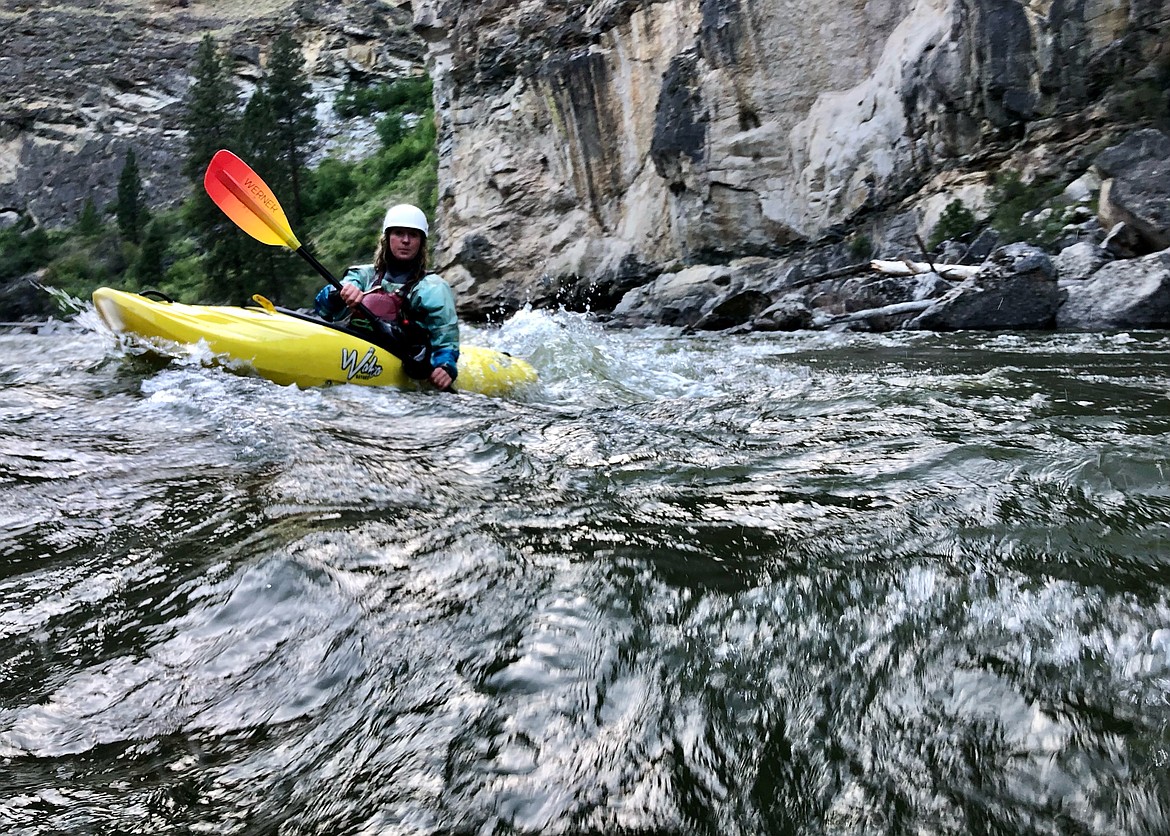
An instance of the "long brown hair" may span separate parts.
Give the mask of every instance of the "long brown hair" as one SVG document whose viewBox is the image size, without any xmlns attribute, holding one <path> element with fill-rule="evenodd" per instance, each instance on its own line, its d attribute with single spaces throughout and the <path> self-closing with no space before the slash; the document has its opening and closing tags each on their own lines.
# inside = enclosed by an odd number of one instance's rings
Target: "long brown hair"
<svg viewBox="0 0 1170 836">
<path fill-rule="evenodd" d="M 427 272 L 427 236 L 420 233 L 421 239 L 418 252 L 411 262 L 404 264 L 393 257 L 390 251 L 389 240 L 390 230 L 384 230 L 376 248 L 374 261 L 375 275 L 380 279 L 388 273 L 392 265 L 397 268 L 407 267 L 407 285 L 419 281 Z"/>
</svg>

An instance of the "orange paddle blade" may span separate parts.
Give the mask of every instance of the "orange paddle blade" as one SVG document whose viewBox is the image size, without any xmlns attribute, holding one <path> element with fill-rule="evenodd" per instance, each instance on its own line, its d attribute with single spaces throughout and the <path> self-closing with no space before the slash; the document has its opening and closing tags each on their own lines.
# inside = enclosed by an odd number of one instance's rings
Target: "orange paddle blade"
<svg viewBox="0 0 1170 836">
<path fill-rule="evenodd" d="M 205 190 L 218 207 L 238 226 L 250 236 L 266 244 L 285 246 L 295 251 L 301 246 L 293 232 L 281 206 L 267 185 L 244 161 L 228 150 L 220 150 L 213 157 L 207 168 L 204 179 Z"/>
</svg>

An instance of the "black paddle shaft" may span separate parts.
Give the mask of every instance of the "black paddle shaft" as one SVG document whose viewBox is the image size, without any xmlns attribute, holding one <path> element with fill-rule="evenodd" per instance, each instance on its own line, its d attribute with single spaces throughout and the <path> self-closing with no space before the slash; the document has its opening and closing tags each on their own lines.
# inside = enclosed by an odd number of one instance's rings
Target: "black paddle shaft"
<svg viewBox="0 0 1170 836">
<path fill-rule="evenodd" d="M 303 245 L 295 251 L 315 269 L 335 288 L 340 292 L 342 288 L 341 284 L 324 265 L 322 265 Z M 356 307 L 374 326 L 379 333 L 385 333 L 384 323 L 359 301 Z"/>
<path fill-rule="evenodd" d="M 430 371 L 429 356 L 424 359 L 406 348 L 403 344 L 402 336 L 389 324 L 380 319 L 359 301 L 356 307 L 369 321 L 372 329 L 372 336 L 378 338 L 373 340 L 366 339 L 385 349 L 402 361 L 409 376 L 416 379 L 426 377 Z M 342 285 L 323 264 L 322 265 L 303 245 L 294 251 L 303 258 L 326 279 L 340 293 Z"/>
</svg>

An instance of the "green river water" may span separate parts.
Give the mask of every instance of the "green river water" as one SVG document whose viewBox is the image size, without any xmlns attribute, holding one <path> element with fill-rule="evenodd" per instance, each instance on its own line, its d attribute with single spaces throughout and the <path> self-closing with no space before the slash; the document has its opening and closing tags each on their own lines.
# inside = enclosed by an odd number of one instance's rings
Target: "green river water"
<svg viewBox="0 0 1170 836">
<path fill-rule="evenodd" d="M 302 391 L 204 366 L 194 357 L 162 360 L 117 343 L 89 313 L 42 334 L 0 333 L 0 829 L 3 834 L 1018 834 L 1164 834 L 1170 823 L 1170 334 L 859 334 L 685 335 L 670 329 L 611 331 L 580 315 L 526 311 L 493 329 L 466 328 L 463 338 L 530 358 L 542 384 L 511 399 L 347 387 Z"/>
</svg>

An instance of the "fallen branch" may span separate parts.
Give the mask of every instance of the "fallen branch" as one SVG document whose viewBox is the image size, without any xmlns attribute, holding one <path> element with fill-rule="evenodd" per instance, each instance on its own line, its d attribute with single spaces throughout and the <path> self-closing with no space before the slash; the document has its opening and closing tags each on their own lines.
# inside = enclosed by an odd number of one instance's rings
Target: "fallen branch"
<svg viewBox="0 0 1170 836">
<path fill-rule="evenodd" d="M 921 249 L 923 255 L 926 260 L 931 272 L 937 272 L 937 269 L 934 264 L 930 261 L 927 248 L 922 238 L 917 234 L 915 234 L 915 239 Z"/>
<path fill-rule="evenodd" d="M 820 321 L 820 325 L 825 325 L 856 321 L 886 316 L 891 316 L 919 312 L 927 309 L 937 303 L 938 299 L 929 299 L 896 303 L 880 307 L 829 316 Z"/>
</svg>

